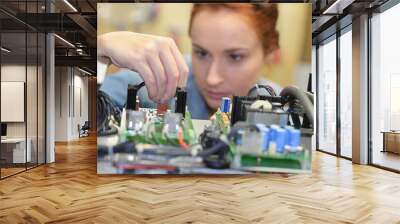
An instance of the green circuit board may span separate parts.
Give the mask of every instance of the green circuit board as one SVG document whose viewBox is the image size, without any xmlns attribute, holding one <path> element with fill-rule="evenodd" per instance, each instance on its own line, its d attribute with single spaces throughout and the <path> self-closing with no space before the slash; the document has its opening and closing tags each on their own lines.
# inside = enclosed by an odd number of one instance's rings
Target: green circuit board
<svg viewBox="0 0 400 224">
<path fill-rule="evenodd" d="M 156 119 L 148 120 L 143 128 L 144 131 L 138 135 L 137 133 L 133 134 L 129 131 L 125 130 L 122 134 L 124 138 L 128 141 L 132 141 L 139 144 L 169 145 L 172 146 L 181 146 L 178 135 L 170 135 L 163 132 L 163 128 L 165 124 L 164 120 L 159 117 Z M 185 118 L 181 121 L 182 138 L 183 142 L 188 145 L 192 145 L 197 143 L 197 139 L 192 120 L 190 112 L 186 110 Z"/>
</svg>

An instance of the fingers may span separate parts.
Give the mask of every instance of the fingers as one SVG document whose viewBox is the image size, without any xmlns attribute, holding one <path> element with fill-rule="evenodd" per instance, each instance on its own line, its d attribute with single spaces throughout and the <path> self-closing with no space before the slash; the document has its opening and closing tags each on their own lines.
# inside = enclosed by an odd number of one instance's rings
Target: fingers
<svg viewBox="0 0 400 224">
<path fill-rule="evenodd" d="M 163 101 L 165 93 L 167 86 L 167 75 L 165 74 L 165 70 L 163 65 L 159 57 L 152 56 L 148 56 L 150 57 L 147 57 L 147 61 L 149 64 L 153 74 L 153 78 L 154 76 L 156 80 L 156 95 L 153 100 L 157 102 L 159 102 Z"/>
<path fill-rule="evenodd" d="M 189 71 L 184 59 L 173 39 L 169 38 L 146 35 L 135 34 L 132 38 L 128 38 L 131 42 L 130 50 L 125 50 L 126 46 L 127 45 L 121 46 L 114 51 L 124 52 L 124 54 L 120 53 L 115 56 L 116 57 L 110 56 L 113 62 L 121 67 L 125 67 L 130 69 L 139 73 L 146 85 L 150 99 L 158 103 L 165 103 L 175 95 L 176 89 L 178 87 L 185 87 L 187 80 Z"/>
<path fill-rule="evenodd" d="M 157 90 L 157 83 L 156 79 L 153 74 L 152 71 L 147 63 L 141 63 L 141 64 L 137 66 L 137 72 L 142 75 L 141 76 L 144 81 L 145 82 L 148 93 L 150 99 L 156 99 L 158 93 Z"/>
<path fill-rule="evenodd" d="M 175 94 L 176 89 L 179 75 L 179 71 L 174 57 L 170 49 L 170 46 L 165 46 L 165 48 L 160 53 L 160 58 L 164 66 L 164 68 L 166 72 L 167 82 L 165 82 L 166 90 L 162 99 L 163 102 L 165 103 L 168 99 L 172 98 Z"/>
<path fill-rule="evenodd" d="M 186 85 L 188 77 L 189 70 L 187 65 L 183 57 L 175 43 L 171 46 L 171 50 L 175 59 L 176 63 L 177 61 L 177 65 L 179 72 L 179 76 L 177 86 L 180 87 L 186 87 Z"/>
</svg>

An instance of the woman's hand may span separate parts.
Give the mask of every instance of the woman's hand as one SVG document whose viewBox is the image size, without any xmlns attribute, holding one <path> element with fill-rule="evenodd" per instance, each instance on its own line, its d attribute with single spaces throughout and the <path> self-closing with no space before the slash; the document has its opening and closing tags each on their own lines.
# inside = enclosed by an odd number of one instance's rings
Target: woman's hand
<svg viewBox="0 0 400 224">
<path fill-rule="evenodd" d="M 108 56 L 114 64 L 121 68 L 126 68 L 138 72 L 144 81 L 148 90 L 149 96 L 153 101 L 164 103 L 174 96 L 177 87 L 185 87 L 189 71 L 182 55 L 179 51 L 173 39 L 165 37 L 123 31 L 121 32 L 113 32 L 104 34 L 98 37 L 98 56 Z"/>
</svg>

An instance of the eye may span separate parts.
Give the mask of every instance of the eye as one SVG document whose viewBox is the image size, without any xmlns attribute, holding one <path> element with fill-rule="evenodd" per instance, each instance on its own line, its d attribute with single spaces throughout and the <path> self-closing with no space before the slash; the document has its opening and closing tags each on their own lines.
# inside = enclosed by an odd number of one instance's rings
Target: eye
<svg viewBox="0 0 400 224">
<path fill-rule="evenodd" d="M 241 54 L 230 54 L 229 56 L 231 60 L 236 61 L 241 61 L 242 60 L 244 56 Z"/>
<path fill-rule="evenodd" d="M 197 57 L 202 59 L 203 58 L 207 57 L 208 56 L 208 52 L 207 52 L 204 50 L 200 49 L 196 49 L 195 52 L 195 53 L 197 56 Z"/>
</svg>

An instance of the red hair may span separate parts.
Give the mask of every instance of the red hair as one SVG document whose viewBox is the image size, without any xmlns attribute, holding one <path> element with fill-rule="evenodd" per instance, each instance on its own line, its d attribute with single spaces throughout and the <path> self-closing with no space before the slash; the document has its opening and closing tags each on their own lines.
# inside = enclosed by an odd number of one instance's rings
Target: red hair
<svg viewBox="0 0 400 224">
<path fill-rule="evenodd" d="M 248 18 L 251 25 L 255 30 L 257 35 L 261 41 L 263 46 L 264 54 L 268 54 L 279 48 L 279 34 L 276 29 L 276 25 L 278 16 L 277 4 L 263 3 L 209 3 L 205 4 L 199 3 L 195 3 L 192 9 L 189 26 L 189 36 L 192 28 L 192 23 L 194 18 L 200 11 L 205 10 L 210 10 L 215 11 L 223 9 L 228 9 L 243 15 Z"/>
</svg>

